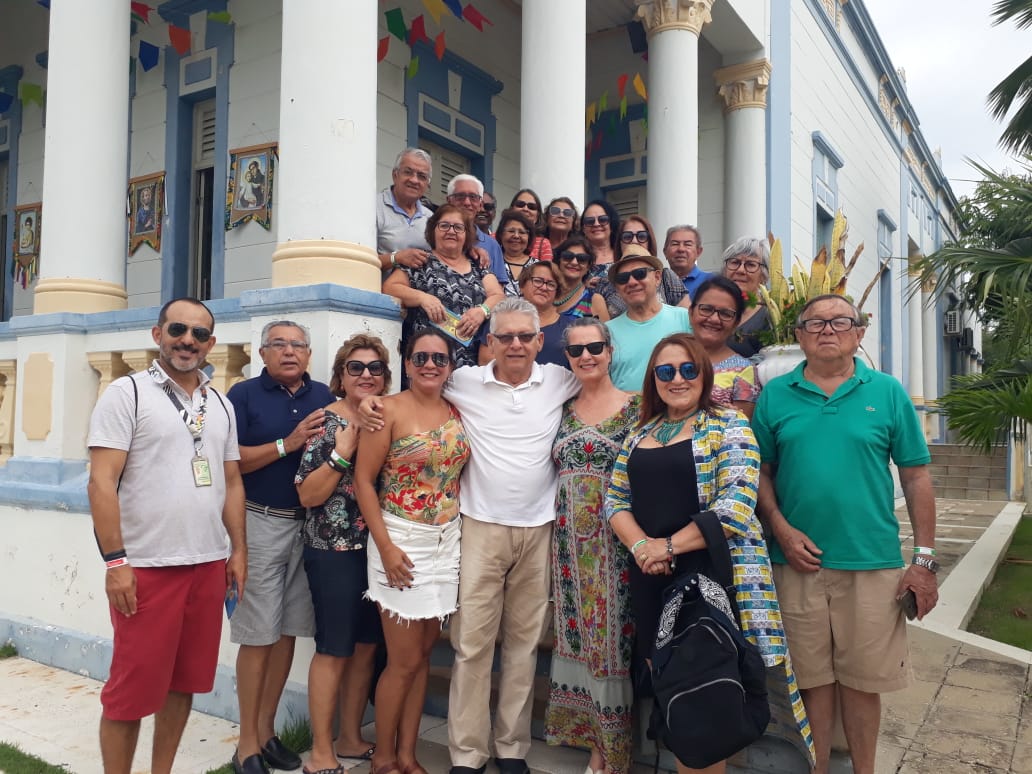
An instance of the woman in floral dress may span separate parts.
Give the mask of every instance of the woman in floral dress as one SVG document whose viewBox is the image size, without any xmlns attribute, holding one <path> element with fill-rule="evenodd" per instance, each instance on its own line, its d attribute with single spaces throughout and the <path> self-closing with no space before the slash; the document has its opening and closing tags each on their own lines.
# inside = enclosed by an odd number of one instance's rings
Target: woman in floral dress
<svg viewBox="0 0 1032 774">
<path fill-rule="evenodd" d="M 629 608 L 628 583 L 629 556 L 608 527 L 602 508 L 615 458 L 631 427 L 638 422 L 640 396 L 619 391 L 608 378 L 613 348 L 607 327 L 594 317 L 576 318 L 564 332 L 565 350 L 571 369 L 582 385 L 581 393 L 564 406 L 564 415 L 552 451 L 560 474 L 552 562 L 555 603 L 555 645 L 552 656 L 549 703 L 544 717 L 547 742 L 591 749 L 588 771 L 621 774 L 629 770 L 632 741 L 631 722 L 633 695 L 630 672 L 633 631 Z"/>
</svg>

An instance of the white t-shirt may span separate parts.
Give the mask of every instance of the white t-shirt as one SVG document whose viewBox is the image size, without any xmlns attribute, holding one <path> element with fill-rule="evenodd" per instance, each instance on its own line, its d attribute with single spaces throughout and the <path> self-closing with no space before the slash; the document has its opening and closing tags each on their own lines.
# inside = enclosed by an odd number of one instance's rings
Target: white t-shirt
<svg viewBox="0 0 1032 774">
<path fill-rule="evenodd" d="M 200 386 L 190 395 L 170 380 L 155 360 L 158 378 L 145 371 L 115 380 L 100 396 L 91 418 L 87 446 L 117 449 L 128 452 L 119 491 L 121 528 L 125 549 L 131 563 L 142 568 L 199 564 L 229 557 L 229 540 L 221 520 L 226 494 L 224 461 L 240 460 L 233 407 L 227 398 L 208 386 L 201 450 L 210 465 L 212 486 L 196 487 L 191 464 L 196 452 L 190 431 L 162 387 L 165 382 L 170 383 L 183 406 L 195 417 L 201 405 Z M 207 385 L 208 377 L 202 374 L 201 384 Z M 134 396 L 133 381 L 138 385 Z"/>
<path fill-rule="evenodd" d="M 507 526 L 530 527 L 549 523 L 555 519 L 555 500 L 558 478 L 551 456 L 551 450 L 562 416 L 563 403 L 579 392 L 580 385 L 568 369 L 552 364 L 534 364 L 529 381 L 515 387 L 495 379 L 493 361 L 486 366 L 464 367 L 456 370 L 444 395 L 460 412 L 472 454 L 462 474 L 460 493 L 460 512 L 478 520 Z"/>
</svg>

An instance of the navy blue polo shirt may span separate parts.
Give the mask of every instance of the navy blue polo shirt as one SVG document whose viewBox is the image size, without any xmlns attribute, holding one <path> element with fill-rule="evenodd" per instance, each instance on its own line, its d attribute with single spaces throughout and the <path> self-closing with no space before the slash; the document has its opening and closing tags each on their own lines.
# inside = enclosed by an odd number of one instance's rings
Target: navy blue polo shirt
<svg viewBox="0 0 1032 774">
<path fill-rule="evenodd" d="M 317 409 L 325 407 L 336 400 L 325 384 L 315 381 L 306 373 L 301 386 L 293 395 L 268 374 L 264 367 L 260 375 L 234 385 L 227 394 L 235 410 L 239 445 L 244 446 L 258 446 L 288 436 L 302 419 Z M 263 505 L 278 508 L 297 508 L 301 504 L 293 481 L 304 451 L 303 447 L 261 468 L 242 476 L 247 499 Z"/>
</svg>

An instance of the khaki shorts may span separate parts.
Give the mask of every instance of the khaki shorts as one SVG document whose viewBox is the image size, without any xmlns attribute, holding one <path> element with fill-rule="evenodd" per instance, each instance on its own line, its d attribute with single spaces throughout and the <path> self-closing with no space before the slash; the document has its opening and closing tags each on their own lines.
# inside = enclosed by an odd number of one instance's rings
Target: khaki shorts
<svg viewBox="0 0 1032 774">
<path fill-rule="evenodd" d="M 905 619 L 895 594 L 903 572 L 903 568 L 862 571 L 822 569 L 814 573 L 801 573 L 787 565 L 773 564 L 773 574 L 792 661 L 800 689 L 808 689 L 837 682 L 855 690 L 871 693 L 891 692 L 906 687 L 910 676 Z"/>
</svg>

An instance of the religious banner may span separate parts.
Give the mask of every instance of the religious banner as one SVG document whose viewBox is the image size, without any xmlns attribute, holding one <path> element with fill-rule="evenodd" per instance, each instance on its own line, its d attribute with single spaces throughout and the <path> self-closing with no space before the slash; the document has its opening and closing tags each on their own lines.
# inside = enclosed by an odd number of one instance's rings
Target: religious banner
<svg viewBox="0 0 1032 774">
<path fill-rule="evenodd" d="M 128 191 L 128 253 L 132 256 L 142 244 L 148 244 L 155 252 L 160 252 L 161 246 L 162 225 L 165 208 L 164 186 L 165 174 L 164 171 L 130 179 Z"/>
<path fill-rule="evenodd" d="M 225 229 L 228 231 L 252 220 L 267 230 L 271 230 L 271 220 L 274 168 L 277 157 L 277 143 L 272 143 L 241 148 L 230 151 L 230 164 L 226 203 Z"/>
<path fill-rule="evenodd" d="M 41 202 L 36 202 L 15 207 L 15 235 L 12 247 L 13 256 L 12 267 L 12 275 L 24 290 L 38 276 L 41 232 Z"/>
</svg>

